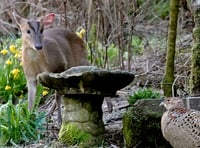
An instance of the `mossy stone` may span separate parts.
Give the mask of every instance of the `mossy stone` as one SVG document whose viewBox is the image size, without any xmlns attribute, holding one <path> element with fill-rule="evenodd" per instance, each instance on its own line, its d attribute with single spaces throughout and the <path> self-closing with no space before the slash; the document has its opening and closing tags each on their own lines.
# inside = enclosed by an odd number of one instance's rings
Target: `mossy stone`
<svg viewBox="0 0 200 148">
<path fill-rule="evenodd" d="M 139 100 L 139 104 L 137 101 L 136 105 L 132 106 L 123 116 L 123 134 L 125 142 L 127 148 L 138 147 L 148 147 L 152 148 L 156 147 L 163 148 L 169 148 L 171 147 L 169 143 L 163 138 L 160 125 L 162 115 L 163 111 L 160 107 L 159 109 L 159 103 L 162 101 L 158 99 L 150 99 L 146 100 Z"/>
</svg>

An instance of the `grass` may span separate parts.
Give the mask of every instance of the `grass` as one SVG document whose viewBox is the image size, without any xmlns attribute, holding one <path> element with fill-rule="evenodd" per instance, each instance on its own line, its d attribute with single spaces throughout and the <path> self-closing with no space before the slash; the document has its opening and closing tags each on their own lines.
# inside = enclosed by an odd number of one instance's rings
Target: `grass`
<svg viewBox="0 0 200 148">
<path fill-rule="evenodd" d="M 30 113 L 27 108 L 27 102 L 21 102 L 16 105 L 13 105 L 11 101 L 6 102 L 8 103 L 3 104 L 0 108 L 0 146 L 11 145 L 15 145 L 19 144 L 36 142 L 40 140 L 42 135 L 43 128 L 43 124 L 45 121 L 45 113 L 38 112 L 34 112 Z"/>
</svg>

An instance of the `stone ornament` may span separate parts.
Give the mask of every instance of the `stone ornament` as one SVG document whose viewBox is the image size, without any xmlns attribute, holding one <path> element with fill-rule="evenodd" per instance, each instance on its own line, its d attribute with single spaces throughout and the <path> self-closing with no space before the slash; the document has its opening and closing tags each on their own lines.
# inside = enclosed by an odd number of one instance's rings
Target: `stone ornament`
<svg viewBox="0 0 200 148">
<path fill-rule="evenodd" d="M 129 84 L 134 80 L 134 74 L 129 72 L 119 71 L 111 71 L 95 67 L 96 66 L 76 66 L 78 67 L 73 67 L 61 73 L 49 73 L 45 72 L 38 75 L 38 81 L 43 85 L 47 87 L 52 88 L 58 91 L 63 96 L 64 107 L 63 120 L 61 128 L 59 134 L 59 141 L 69 146 L 77 145 L 78 143 L 72 141 L 71 133 L 75 130 L 79 131 L 87 137 L 77 146 L 82 147 L 96 147 L 101 146 L 104 140 L 105 127 L 102 118 L 103 114 L 102 110 L 102 106 L 104 97 L 110 97 L 116 95 L 116 91 L 123 88 Z"/>
</svg>

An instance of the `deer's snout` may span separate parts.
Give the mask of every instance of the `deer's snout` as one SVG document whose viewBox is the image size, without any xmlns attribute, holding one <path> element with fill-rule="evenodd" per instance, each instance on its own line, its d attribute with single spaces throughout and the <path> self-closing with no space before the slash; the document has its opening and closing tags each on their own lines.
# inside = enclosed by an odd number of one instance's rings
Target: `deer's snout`
<svg viewBox="0 0 200 148">
<path fill-rule="evenodd" d="M 40 50 L 44 47 L 41 45 L 35 45 L 35 48 L 38 50 Z"/>
</svg>

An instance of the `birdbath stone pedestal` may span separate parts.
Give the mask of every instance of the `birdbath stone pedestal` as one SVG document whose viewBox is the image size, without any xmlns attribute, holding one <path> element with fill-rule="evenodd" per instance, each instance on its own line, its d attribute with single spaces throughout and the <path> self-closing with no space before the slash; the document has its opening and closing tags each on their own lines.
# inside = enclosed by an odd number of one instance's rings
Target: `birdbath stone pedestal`
<svg viewBox="0 0 200 148">
<path fill-rule="evenodd" d="M 90 147 L 96 145 L 101 145 L 104 139 L 104 130 L 105 132 L 104 124 L 102 118 L 102 105 L 104 97 L 115 96 L 116 91 L 126 86 L 134 80 L 134 74 L 129 72 L 119 71 L 110 71 L 103 69 L 98 68 L 94 66 L 76 66 L 78 67 L 73 67 L 61 73 L 47 73 L 45 72 L 38 75 L 38 79 L 41 84 L 45 86 L 56 90 L 62 95 L 64 95 L 64 112 L 62 125 L 59 134 L 59 139 L 62 143 L 74 145 L 82 138 L 82 147 Z M 75 136 L 83 137 L 79 139 L 76 137 L 71 138 L 74 132 L 79 134 Z M 73 144 L 72 138 L 76 139 Z"/>
</svg>

